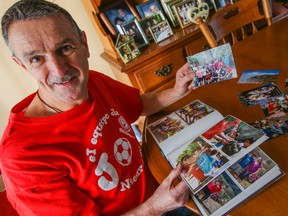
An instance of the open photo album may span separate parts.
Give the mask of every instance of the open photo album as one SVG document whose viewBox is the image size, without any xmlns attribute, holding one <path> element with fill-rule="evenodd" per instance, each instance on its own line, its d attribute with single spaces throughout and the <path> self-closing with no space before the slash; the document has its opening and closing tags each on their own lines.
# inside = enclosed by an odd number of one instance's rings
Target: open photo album
<svg viewBox="0 0 288 216">
<path fill-rule="evenodd" d="M 192 198 L 200 211 L 202 215 L 223 215 L 230 211 L 245 200 L 283 175 L 283 173 L 274 161 L 258 147 L 258 146 L 269 138 L 264 133 L 249 124 L 231 115 L 225 117 L 219 112 L 213 108 L 198 100 L 195 100 L 172 113 L 147 126 L 148 130 L 151 134 L 169 163 L 174 169 L 180 162 L 183 168 L 181 177 L 188 185 L 192 193 Z"/>
</svg>

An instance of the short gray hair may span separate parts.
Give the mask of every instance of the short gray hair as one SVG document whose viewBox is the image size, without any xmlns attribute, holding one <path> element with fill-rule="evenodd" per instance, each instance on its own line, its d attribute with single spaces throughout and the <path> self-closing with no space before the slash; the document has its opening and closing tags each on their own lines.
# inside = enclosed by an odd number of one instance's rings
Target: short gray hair
<svg viewBox="0 0 288 216">
<path fill-rule="evenodd" d="M 82 32 L 73 18 L 69 12 L 57 5 L 51 2 L 49 2 L 45 0 L 20 0 L 10 7 L 5 13 L 2 18 L 1 23 L 2 31 L 2 35 L 4 39 L 6 44 L 9 46 L 8 30 L 10 25 L 15 21 L 24 20 L 30 20 L 37 19 L 59 15 L 66 17 L 71 24 L 79 38 L 81 41 L 81 32 Z"/>
</svg>

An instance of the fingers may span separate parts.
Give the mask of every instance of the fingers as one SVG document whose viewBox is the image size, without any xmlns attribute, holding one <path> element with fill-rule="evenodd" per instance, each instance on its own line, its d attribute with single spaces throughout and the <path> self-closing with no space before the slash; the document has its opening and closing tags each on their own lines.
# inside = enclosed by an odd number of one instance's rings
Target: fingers
<svg viewBox="0 0 288 216">
<path fill-rule="evenodd" d="M 182 165 L 180 162 L 175 169 L 173 169 L 167 177 L 166 179 L 168 180 L 170 184 L 172 183 L 174 179 L 178 178 L 178 177 L 181 173 L 182 169 Z M 185 183 L 187 182 L 181 181 L 181 182 L 176 185 L 176 186 L 171 189 L 175 191 L 173 192 L 177 194 L 180 193 L 178 194 L 183 194 L 188 188 L 187 184 Z"/>
</svg>

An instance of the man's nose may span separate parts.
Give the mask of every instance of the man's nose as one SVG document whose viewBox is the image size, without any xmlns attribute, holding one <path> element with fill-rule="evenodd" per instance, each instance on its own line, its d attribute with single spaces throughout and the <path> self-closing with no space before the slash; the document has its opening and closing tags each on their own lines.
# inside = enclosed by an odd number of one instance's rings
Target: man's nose
<svg viewBox="0 0 288 216">
<path fill-rule="evenodd" d="M 64 57 L 58 56 L 55 55 L 50 57 L 49 65 L 48 65 L 50 72 L 51 72 L 55 75 L 59 77 L 63 77 L 68 69 L 67 62 Z"/>
</svg>

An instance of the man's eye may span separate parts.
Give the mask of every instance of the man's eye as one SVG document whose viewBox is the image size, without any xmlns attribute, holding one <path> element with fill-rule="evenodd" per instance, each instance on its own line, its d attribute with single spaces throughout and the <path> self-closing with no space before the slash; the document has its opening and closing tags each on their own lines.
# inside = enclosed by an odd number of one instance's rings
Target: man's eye
<svg viewBox="0 0 288 216">
<path fill-rule="evenodd" d="M 75 48 L 70 45 L 67 45 L 63 47 L 60 49 L 60 54 L 65 55 L 70 55 L 74 52 Z"/>
<path fill-rule="evenodd" d="M 30 61 L 32 63 L 39 63 L 41 61 L 41 57 L 37 56 L 35 56 L 31 58 Z"/>
</svg>

